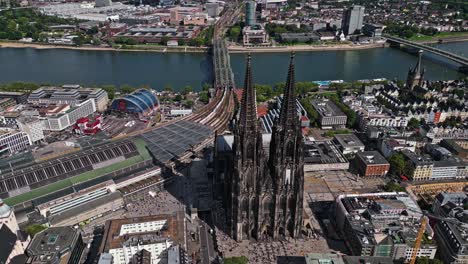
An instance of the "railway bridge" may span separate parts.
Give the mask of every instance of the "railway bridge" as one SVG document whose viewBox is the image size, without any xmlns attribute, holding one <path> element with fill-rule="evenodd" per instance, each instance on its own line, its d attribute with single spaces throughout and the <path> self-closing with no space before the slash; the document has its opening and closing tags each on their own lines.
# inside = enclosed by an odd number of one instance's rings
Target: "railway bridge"
<svg viewBox="0 0 468 264">
<path fill-rule="evenodd" d="M 426 51 L 442 57 L 452 61 L 460 65 L 459 70 L 461 72 L 468 73 L 468 58 L 454 53 L 449 51 L 444 50 L 424 44 L 418 43 L 397 37 L 386 34 L 382 35 L 387 39 L 387 42 L 414 48 Z"/>
</svg>

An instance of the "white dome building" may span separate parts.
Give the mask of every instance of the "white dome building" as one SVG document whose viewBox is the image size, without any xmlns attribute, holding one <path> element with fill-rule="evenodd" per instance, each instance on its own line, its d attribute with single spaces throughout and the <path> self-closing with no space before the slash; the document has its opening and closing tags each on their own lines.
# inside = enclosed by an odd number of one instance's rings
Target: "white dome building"
<svg viewBox="0 0 468 264">
<path fill-rule="evenodd" d="M 19 229 L 16 218 L 12 209 L 5 203 L 4 203 L 2 199 L 0 199 L 0 225 L 1 227 L 4 223 L 12 232 L 16 233 Z"/>
</svg>

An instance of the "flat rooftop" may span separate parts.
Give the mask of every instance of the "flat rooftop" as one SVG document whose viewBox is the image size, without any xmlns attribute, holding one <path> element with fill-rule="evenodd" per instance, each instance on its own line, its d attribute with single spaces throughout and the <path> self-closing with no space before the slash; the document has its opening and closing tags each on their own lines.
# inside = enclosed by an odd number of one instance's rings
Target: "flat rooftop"
<svg viewBox="0 0 468 264">
<path fill-rule="evenodd" d="M 35 235 L 28 247 L 27 251 L 35 261 L 32 263 L 38 262 L 42 262 L 46 263 L 47 261 L 55 258 L 59 258 L 68 251 L 71 251 L 74 246 L 76 240 L 80 233 L 76 230 L 71 227 L 53 227 L 45 230 Z"/>
<path fill-rule="evenodd" d="M 304 161 L 307 163 L 323 164 L 336 163 L 347 163 L 348 161 L 332 141 L 309 141 L 304 146 L 305 154 Z"/>
<path fill-rule="evenodd" d="M 173 214 L 167 214 L 151 216 L 135 217 L 133 218 L 117 219 L 107 221 L 105 225 L 105 231 L 100 249 L 100 253 L 108 252 L 111 249 L 122 248 L 124 243 L 132 236 L 156 236 L 162 239 L 164 238 L 173 240 L 177 244 L 185 244 L 184 212 L 178 212 Z M 155 226 L 154 223 L 164 223 L 164 225 L 157 228 L 150 228 L 151 226 Z M 133 228 L 133 226 L 138 224 L 139 228 Z"/>
<path fill-rule="evenodd" d="M 328 99 L 313 99 L 315 100 L 311 100 L 311 102 L 313 106 L 319 114 L 323 117 L 342 116 L 346 116 L 333 102 Z"/>
<path fill-rule="evenodd" d="M 346 148 L 351 147 L 364 147 L 364 145 L 355 134 L 338 134 L 334 136 L 334 137 L 337 143 Z"/>
<path fill-rule="evenodd" d="M 422 166 L 433 165 L 433 161 L 430 157 L 416 154 L 416 153 L 406 149 L 404 149 L 400 152 L 403 153 L 405 157 L 418 166 Z"/>
<path fill-rule="evenodd" d="M 375 151 L 365 151 L 363 152 L 359 152 L 355 155 L 358 157 L 367 165 L 389 165 L 389 163 L 379 152 Z"/>
</svg>

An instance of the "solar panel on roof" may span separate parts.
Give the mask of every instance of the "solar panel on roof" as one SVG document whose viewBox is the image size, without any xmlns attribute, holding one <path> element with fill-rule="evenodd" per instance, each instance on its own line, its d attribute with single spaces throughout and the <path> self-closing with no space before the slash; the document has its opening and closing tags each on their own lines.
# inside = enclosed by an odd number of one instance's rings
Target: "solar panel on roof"
<svg viewBox="0 0 468 264">
<path fill-rule="evenodd" d="M 61 164 L 56 164 L 58 165 L 54 165 L 54 168 L 57 174 L 59 175 L 64 173 L 64 170 Z"/>
<path fill-rule="evenodd" d="M 113 148 L 112 149 L 112 150 L 116 156 L 121 156 L 122 154 L 121 150 L 119 148 L 115 147 Z"/>
<path fill-rule="evenodd" d="M 76 159 L 72 160 L 73 166 L 74 164 L 75 169 L 81 168 L 83 167 L 79 159 Z"/>
<path fill-rule="evenodd" d="M 130 152 L 130 150 L 128 150 L 127 146 L 123 145 L 122 145 L 119 147 L 123 154 L 126 154 Z"/>
<path fill-rule="evenodd" d="M 26 177 L 26 181 L 27 179 L 28 184 L 32 184 L 36 182 L 37 182 L 37 180 L 33 172 L 30 172 L 25 175 Z"/>
<path fill-rule="evenodd" d="M 115 157 L 114 153 L 110 150 L 105 150 L 104 152 L 109 159 L 115 158 Z"/>
<path fill-rule="evenodd" d="M 9 191 L 12 190 L 16 189 L 16 184 L 12 178 L 8 179 L 6 179 L 5 183 L 7 188 Z"/>
<path fill-rule="evenodd" d="M 44 170 L 47 176 L 47 178 L 55 177 L 55 173 L 53 169 L 51 167 L 47 167 L 45 168 L 44 169 Z"/>
<path fill-rule="evenodd" d="M 66 172 L 70 172 L 73 171 L 73 167 L 71 163 L 72 162 L 67 161 L 63 163 L 62 163 L 64 167 Z"/>
<path fill-rule="evenodd" d="M 103 152 L 100 152 L 96 153 L 100 161 L 102 162 L 107 160 L 107 158 L 104 154 Z"/>
<path fill-rule="evenodd" d="M 84 156 L 80 158 L 80 159 L 82 163 L 85 167 L 90 166 L 91 164 L 87 156 Z"/>
<path fill-rule="evenodd" d="M 22 187 L 26 185 L 27 185 L 25 178 L 23 176 L 19 176 L 15 178 L 18 188 Z"/>
<path fill-rule="evenodd" d="M 45 180 L 46 178 L 45 172 L 41 169 L 40 169 L 35 172 L 36 174 L 37 179 L 40 181 Z"/>
<path fill-rule="evenodd" d="M 4 181 L 0 181 L 0 193 L 3 193 L 7 191 Z"/>
</svg>

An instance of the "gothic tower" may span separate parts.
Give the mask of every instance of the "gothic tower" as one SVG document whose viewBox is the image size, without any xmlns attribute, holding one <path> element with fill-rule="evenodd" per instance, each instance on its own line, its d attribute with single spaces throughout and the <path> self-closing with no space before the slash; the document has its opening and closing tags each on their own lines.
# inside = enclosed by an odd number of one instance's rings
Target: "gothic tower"
<svg viewBox="0 0 468 264">
<path fill-rule="evenodd" d="M 251 59 L 249 54 L 247 58 L 247 65 L 244 88 L 239 116 L 233 130 L 234 137 L 232 151 L 232 159 L 233 165 L 228 170 L 226 182 L 226 199 L 228 227 L 232 237 L 237 240 L 255 239 L 261 240 L 286 236 L 299 237 L 302 225 L 303 193 L 304 178 L 303 141 L 299 119 L 297 111 L 294 72 L 294 53 L 291 60 L 279 118 L 275 121 L 271 139 L 269 157 L 267 158 L 264 148 L 260 122 L 257 116 L 255 92 L 252 82 Z"/>
<path fill-rule="evenodd" d="M 234 239 L 239 240 L 243 240 L 253 238 L 258 238 L 258 208 L 259 202 L 258 198 L 261 191 L 259 185 L 265 172 L 265 154 L 263 148 L 259 121 L 257 117 L 256 98 L 254 88 L 252 83 L 251 60 L 250 54 L 248 55 L 243 94 L 241 103 L 240 114 L 234 129 L 233 158 L 234 167 L 230 181 L 230 198 L 228 202 L 228 215 L 230 231 Z"/>
<path fill-rule="evenodd" d="M 419 50 L 418 55 L 418 60 L 414 68 L 412 69 L 410 68 L 407 75 L 406 85 L 406 89 L 407 88 L 411 90 L 416 86 L 422 86 L 423 82 L 423 79 L 425 71 L 424 69 L 421 69 L 422 53 L 424 52 L 421 50 Z"/>
<path fill-rule="evenodd" d="M 282 236 L 286 236 L 299 237 L 302 225 L 303 205 L 304 170 L 303 139 L 296 104 L 294 57 L 294 52 L 291 56 L 287 80 L 284 92 L 280 114 L 274 126 L 270 146 L 270 152 L 268 168 L 274 184 L 274 208 L 273 239 Z"/>
</svg>

